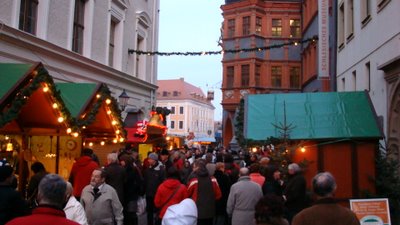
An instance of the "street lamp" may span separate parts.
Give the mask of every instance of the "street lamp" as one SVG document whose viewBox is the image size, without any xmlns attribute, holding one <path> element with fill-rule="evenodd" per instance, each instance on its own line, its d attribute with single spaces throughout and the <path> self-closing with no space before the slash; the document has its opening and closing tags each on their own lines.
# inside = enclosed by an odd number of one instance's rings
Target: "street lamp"
<svg viewBox="0 0 400 225">
<path fill-rule="evenodd" d="M 127 94 L 124 88 L 123 91 L 119 96 L 118 98 L 120 107 L 121 107 L 122 111 L 124 111 L 126 106 L 127 106 L 128 101 L 130 97 Z"/>
</svg>

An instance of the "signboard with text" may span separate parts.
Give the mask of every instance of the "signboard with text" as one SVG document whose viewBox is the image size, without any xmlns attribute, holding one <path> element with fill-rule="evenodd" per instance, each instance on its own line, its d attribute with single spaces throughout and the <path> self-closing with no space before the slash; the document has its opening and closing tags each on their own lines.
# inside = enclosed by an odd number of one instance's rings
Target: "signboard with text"
<svg viewBox="0 0 400 225">
<path fill-rule="evenodd" d="M 387 198 L 380 199 L 350 199 L 350 205 L 351 209 L 357 216 L 360 221 L 360 225 L 391 225 L 389 207 Z"/>
<path fill-rule="evenodd" d="M 319 38 L 318 43 L 318 78 L 325 78 L 323 79 L 329 78 L 329 0 L 319 0 L 318 3 L 318 34 Z"/>
</svg>

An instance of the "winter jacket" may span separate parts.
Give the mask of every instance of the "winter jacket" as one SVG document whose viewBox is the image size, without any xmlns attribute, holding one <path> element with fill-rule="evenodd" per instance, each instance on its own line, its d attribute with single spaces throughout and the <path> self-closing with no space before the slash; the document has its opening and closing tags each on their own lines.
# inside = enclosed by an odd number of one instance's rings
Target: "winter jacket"
<svg viewBox="0 0 400 225">
<path fill-rule="evenodd" d="M 162 220 L 162 225 L 196 225 L 197 223 L 197 210 L 195 202 L 192 199 L 188 198 L 182 201 L 178 204 L 172 205 L 168 208 Z"/>
<path fill-rule="evenodd" d="M 265 181 L 265 177 L 263 176 L 259 173 L 251 173 L 249 176 L 251 180 L 252 181 L 260 185 L 260 187 L 262 187 Z"/>
<path fill-rule="evenodd" d="M 292 221 L 292 225 L 352 225 L 359 225 L 360 223 L 355 214 L 349 209 L 342 206 L 338 204 L 331 198 L 325 198 L 319 200 L 311 207 L 305 209 L 296 215 Z"/>
<path fill-rule="evenodd" d="M 297 173 L 297 174 L 291 176 L 288 181 L 284 193 L 286 199 L 285 206 L 287 207 L 288 211 L 294 214 L 300 211 L 308 206 L 306 200 L 306 181 L 304 177 L 301 173 Z"/>
<path fill-rule="evenodd" d="M 13 188 L 9 185 L 0 185 L 0 224 L 4 224 L 8 221 L 14 218 L 22 216 L 27 215 L 30 213 L 27 202 L 25 202 L 20 194 Z"/>
<path fill-rule="evenodd" d="M 104 183 L 100 186 L 99 191 L 100 195 L 95 201 L 94 196 L 93 187 L 90 185 L 88 185 L 83 189 L 81 199 L 81 203 L 85 210 L 89 225 L 95 225 L 99 224 L 104 225 L 123 225 L 123 208 L 118 198 L 118 196 L 114 188 L 109 185 Z"/>
<path fill-rule="evenodd" d="M 165 212 L 170 205 L 177 204 L 187 197 L 187 189 L 185 185 L 181 184 L 179 180 L 175 179 L 166 179 L 158 188 L 155 196 L 154 203 L 157 208 L 161 208 L 160 211 L 159 217 L 163 219 Z"/>
<path fill-rule="evenodd" d="M 232 216 L 232 225 L 255 225 L 254 216 L 255 218 L 255 206 L 259 200 L 263 197 L 262 191 L 260 185 L 250 180 L 249 176 L 243 176 L 238 179 L 238 182 L 232 185 L 228 199 L 227 206 L 227 212 L 229 216 Z"/>
<path fill-rule="evenodd" d="M 118 195 L 120 202 L 122 203 L 124 199 L 124 184 L 126 181 L 126 173 L 125 168 L 124 168 L 120 165 L 117 163 L 111 163 L 105 167 L 105 170 L 107 175 L 106 179 L 106 183 L 112 186 L 116 191 Z"/>
<path fill-rule="evenodd" d="M 88 225 L 86 215 L 84 209 L 80 203 L 81 202 L 78 202 L 74 196 L 71 196 L 68 200 L 68 201 L 65 207 L 64 206 L 64 211 L 66 215 L 66 218 L 76 222 L 82 225 Z"/>
<path fill-rule="evenodd" d="M 97 163 L 93 161 L 91 157 L 87 156 L 82 156 L 73 164 L 70 175 L 69 180 L 73 186 L 74 187 L 73 194 L 76 197 L 80 197 L 83 188 L 90 183 L 91 176 L 93 171 L 100 166 Z"/>
<path fill-rule="evenodd" d="M 6 225 L 23 225 L 27 224 L 32 225 L 79 225 L 79 224 L 71 220 L 67 219 L 63 210 L 54 208 L 55 207 L 47 206 L 43 206 L 45 205 L 37 207 L 33 210 L 32 215 L 17 218 L 7 223 Z"/>
<path fill-rule="evenodd" d="M 146 198 L 150 197 L 154 199 L 158 186 L 164 181 L 165 177 L 165 170 L 163 164 L 158 161 L 157 160 L 156 164 L 144 170 L 144 180 L 145 184 Z"/>
<path fill-rule="evenodd" d="M 222 194 L 221 198 L 216 201 L 216 214 L 219 215 L 226 215 L 226 207 L 229 194 L 231 186 L 231 182 L 229 176 L 225 174 L 221 171 L 220 170 L 216 170 L 214 175 L 217 180 L 218 183 Z"/>
<path fill-rule="evenodd" d="M 196 174 L 195 172 L 195 177 L 190 180 L 188 186 L 188 197 L 192 198 L 196 203 L 197 208 L 198 212 L 198 219 L 204 219 L 213 218 L 215 215 L 216 200 L 220 199 L 222 194 L 217 181 L 215 177 L 208 176 L 208 172 L 206 169 L 205 174 Z"/>
</svg>

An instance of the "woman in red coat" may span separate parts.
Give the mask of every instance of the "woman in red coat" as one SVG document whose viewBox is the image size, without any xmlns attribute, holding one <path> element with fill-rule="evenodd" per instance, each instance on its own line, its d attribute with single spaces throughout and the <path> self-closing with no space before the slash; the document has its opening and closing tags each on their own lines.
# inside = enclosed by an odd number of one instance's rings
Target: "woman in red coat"
<svg viewBox="0 0 400 225">
<path fill-rule="evenodd" d="M 177 204 L 187 197 L 187 189 L 185 185 L 181 184 L 180 179 L 180 174 L 176 167 L 173 166 L 168 169 L 167 174 L 167 178 L 158 188 L 155 196 L 154 203 L 156 207 L 160 209 L 159 218 L 156 224 L 161 224 L 161 221 L 167 209 L 170 205 Z"/>
</svg>

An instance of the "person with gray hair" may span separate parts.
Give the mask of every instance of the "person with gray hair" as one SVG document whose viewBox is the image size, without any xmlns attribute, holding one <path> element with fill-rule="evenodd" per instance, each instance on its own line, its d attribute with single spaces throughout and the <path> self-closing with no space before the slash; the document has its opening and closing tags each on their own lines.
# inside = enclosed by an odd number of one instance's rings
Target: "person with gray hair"
<svg viewBox="0 0 400 225">
<path fill-rule="evenodd" d="M 285 217 L 290 223 L 294 216 L 303 209 L 308 206 L 306 194 L 306 182 L 305 178 L 302 173 L 302 171 L 299 165 L 295 163 L 288 164 L 288 176 L 289 178 L 286 186 L 283 192 L 283 197 L 285 201 L 286 213 Z"/>
<path fill-rule="evenodd" d="M 33 210 L 32 215 L 17 218 L 6 224 L 9 225 L 51 225 L 55 224 L 60 225 L 77 225 L 79 224 L 66 218 L 66 216 L 63 210 L 63 206 L 66 200 L 66 182 L 59 175 L 55 174 L 48 174 L 43 177 L 39 184 L 38 191 L 37 199 L 39 206 Z"/>
<path fill-rule="evenodd" d="M 76 199 L 72 194 L 73 190 L 72 184 L 69 182 L 67 182 L 66 194 L 67 196 L 67 203 L 64 208 L 64 212 L 65 212 L 67 218 L 76 222 L 82 225 L 88 225 L 86 215 L 84 209 L 80 203 Z"/>
<path fill-rule="evenodd" d="M 118 155 L 117 153 L 109 153 L 107 156 L 107 165 L 106 165 L 104 170 L 106 171 L 107 176 L 105 182 L 111 186 L 115 189 L 118 195 L 120 202 L 124 202 L 124 185 L 126 181 L 127 177 L 126 172 L 123 166 L 119 164 Z"/>
<path fill-rule="evenodd" d="M 356 216 L 351 210 L 340 205 L 334 200 L 334 195 L 337 187 L 335 179 L 331 173 L 327 172 L 323 172 L 317 174 L 312 181 L 313 192 L 316 197 L 316 201 L 313 206 L 303 210 L 295 216 L 292 222 L 292 225 L 327 225 L 325 224 L 334 225 L 361 225 L 358 219 Z"/>
<path fill-rule="evenodd" d="M 255 219 L 254 221 L 255 211 L 255 207 L 257 203 L 263 196 L 262 190 L 260 185 L 252 181 L 249 176 L 250 173 L 248 168 L 244 167 L 239 170 L 239 178 L 237 182 L 231 186 L 231 187 L 227 202 L 227 213 L 229 217 L 232 217 L 232 225 L 244 225 L 242 224 L 251 225 L 255 225 Z"/>
</svg>

